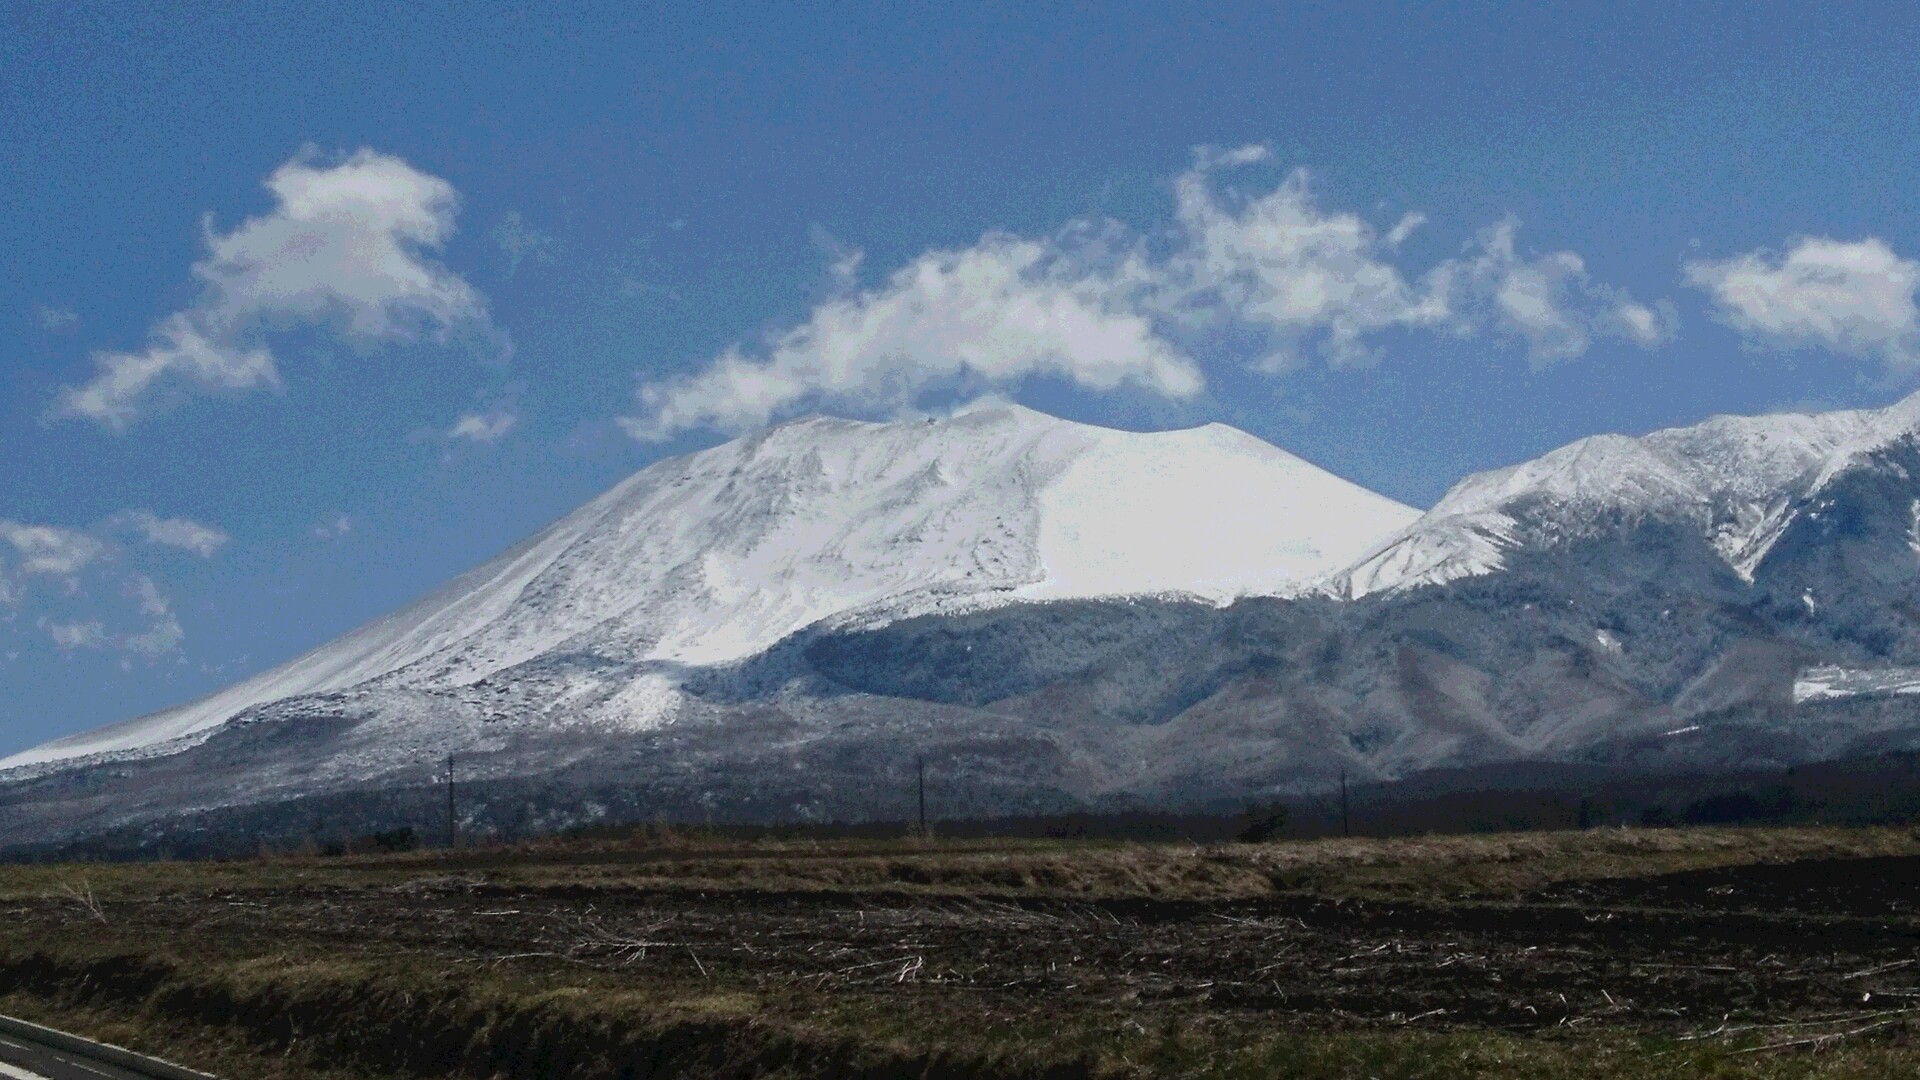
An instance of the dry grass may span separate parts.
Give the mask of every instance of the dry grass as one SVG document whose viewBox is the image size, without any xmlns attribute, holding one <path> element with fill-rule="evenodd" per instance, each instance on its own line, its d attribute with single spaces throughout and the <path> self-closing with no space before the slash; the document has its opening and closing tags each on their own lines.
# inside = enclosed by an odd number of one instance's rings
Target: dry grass
<svg viewBox="0 0 1920 1080">
<path fill-rule="evenodd" d="M 1855 1032 L 1862 1022 L 1810 1011 L 1705 1039 L 1684 1038 L 1697 1021 L 1576 1003 L 1566 1024 L 1521 1031 L 1499 1022 L 1343 1011 L 1368 993 L 1475 951 L 1513 976 L 1510 993 L 1546 1003 L 1553 971 L 1577 972 L 1599 939 L 1568 938 L 1556 961 L 1500 939 L 1498 907 L 1559 884 L 1798 860 L 1920 855 L 1920 838 L 1908 829 L 1631 830 L 1223 845 L 965 841 L 582 844 L 341 858 L 282 856 L 235 862 L 0 867 L 0 1011 L 99 1035 L 234 1077 L 569 1076 L 1158 1076 L 1468 1077 L 1910 1077 L 1920 1058 L 1902 1012 L 1887 1027 Z M 1371 901 L 1369 921 L 1286 928 L 1357 897 Z M 1880 962 L 1878 939 L 1840 943 L 1839 971 Z M 1213 979 L 1251 993 L 1278 978 L 1276 1005 L 1215 996 Z M 1634 947 L 1662 961 L 1659 914 L 1642 917 Z M 1307 991 L 1338 1003 L 1317 1013 L 1290 1003 Z M 1460 982 L 1488 1008 L 1504 1007 L 1482 982 Z M 1611 963 L 1650 994 L 1667 983 Z M 1391 922 L 1394 905 L 1412 905 L 1423 924 Z M 1861 983 L 1807 969 L 1857 997 Z M 1296 965 L 1256 978 L 1248 970 L 1265 962 Z M 1764 1003 L 1779 979 L 1738 1000 Z M 621 1072 L 622 1063 L 652 1062 L 653 1073 Z M 1689 935 L 1715 925 L 1711 916 L 1684 924 Z"/>
<path fill-rule="evenodd" d="M 1580 831 L 1382 839 L 1343 839 L 1263 846 L 1235 858 L 1266 873 L 1281 888 L 1338 896 L 1371 895 L 1449 899 L 1468 895 L 1486 898 L 1511 897 L 1565 881 L 1638 877 L 1715 867 L 1802 860 L 1920 854 L 1920 832 L 1904 828 L 1788 828 L 1596 829 Z"/>
<path fill-rule="evenodd" d="M 433 875 L 449 875 L 516 888 L 555 889 L 816 891 L 1214 901 L 1271 896 L 1276 892 L 1442 899 L 1513 896 L 1561 881 L 1638 876 L 1709 867 L 1807 859 L 1920 854 L 1920 834 L 1910 828 L 1776 828 L 1621 829 L 1461 836 L 1326 839 L 1255 845 L 1146 844 L 1068 841 L 727 842 L 614 845 L 603 843 L 329 858 L 294 855 L 215 863 L 160 862 L 0 867 L 0 901 L 78 895 L 106 904 L 116 897 L 190 892 L 391 886 Z"/>
</svg>

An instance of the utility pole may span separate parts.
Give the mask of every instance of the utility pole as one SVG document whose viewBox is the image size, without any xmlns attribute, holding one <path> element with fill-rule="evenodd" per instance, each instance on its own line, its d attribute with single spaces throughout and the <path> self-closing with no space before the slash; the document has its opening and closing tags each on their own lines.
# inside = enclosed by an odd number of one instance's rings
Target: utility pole
<svg viewBox="0 0 1920 1080">
<path fill-rule="evenodd" d="M 1350 824 L 1347 779 L 1346 769 L 1342 768 L 1340 775 L 1340 801 L 1343 836 L 1351 836 Z"/>
<path fill-rule="evenodd" d="M 455 788 L 454 755 L 450 753 L 447 758 L 447 820 L 448 850 L 454 850 L 457 840 L 457 820 L 455 814 Z"/>
<path fill-rule="evenodd" d="M 925 780 L 925 760 L 923 755 L 917 758 L 918 823 L 920 835 L 924 837 L 928 832 L 927 826 Z"/>
</svg>

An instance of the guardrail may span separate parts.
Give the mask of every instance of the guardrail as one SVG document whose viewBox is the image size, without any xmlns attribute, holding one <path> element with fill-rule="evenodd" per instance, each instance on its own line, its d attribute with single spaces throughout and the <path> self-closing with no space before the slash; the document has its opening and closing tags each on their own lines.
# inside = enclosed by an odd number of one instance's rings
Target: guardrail
<svg viewBox="0 0 1920 1080">
<path fill-rule="evenodd" d="M 199 1072 L 117 1046 L 83 1038 L 72 1034 L 25 1021 L 0 1015 L 0 1034 L 6 1034 L 47 1047 L 132 1071 L 155 1080 L 218 1080 L 209 1074 Z"/>
</svg>

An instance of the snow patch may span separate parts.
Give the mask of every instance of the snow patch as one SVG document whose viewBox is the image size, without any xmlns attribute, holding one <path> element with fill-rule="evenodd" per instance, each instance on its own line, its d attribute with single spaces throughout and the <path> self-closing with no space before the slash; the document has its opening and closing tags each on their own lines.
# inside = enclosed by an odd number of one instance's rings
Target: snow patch
<svg viewBox="0 0 1920 1080">
<path fill-rule="evenodd" d="M 1894 696 L 1920 693 L 1920 668 L 1847 669 L 1830 664 L 1804 668 L 1793 684 L 1793 699 L 1796 704 L 1812 701 L 1833 700 L 1861 696 Z"/>
<path fill-rule="evenodd" d="M 1018 589 L 1021 598 L 1046 599 L 1139 593 L 1187 593 L 1218 601 L 1246 594 L 1285 594 L 1312 578 L 1337 570 L 1412 519 L 1406 507 L 1359 488 L 1234 428 L 1212 426 L 1145 437 L 1118 432 L 1099 432 L 1097 449 L 1076 456 L 1038 496 L 1040 580 Z"/>
</svg>

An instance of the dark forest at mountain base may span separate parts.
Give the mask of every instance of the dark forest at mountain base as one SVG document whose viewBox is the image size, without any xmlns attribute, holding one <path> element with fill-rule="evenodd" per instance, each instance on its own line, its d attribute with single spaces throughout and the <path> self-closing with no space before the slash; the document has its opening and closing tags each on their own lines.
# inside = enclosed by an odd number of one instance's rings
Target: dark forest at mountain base
<svg viewBox="0 0 1920 1080">
<path fill-rule="evenodd" d="M 1344 804 L 1337 793 L 1235 806 L 1220 803 L 1186 810 L 1075 808 L 1065 799 L 1041 813 L 950 817 L 939 772 L 929 775 L 927 832 L 936 837 L 1218 842 L 1245 839 L 1305 839 L 1346 835 L 1381 837 L 1696 825 L 1900 825 L 1920 823 L 1920 753 L 1902 753 L 1765 770 L 1631 774 L 1589 766 L 1526 764 L 1433 772 L 1390 784 L 1352 784 Z M 221 810 L 104 832 L 65 844 L 0 847 L 0 855 L 13 861 L 251 857 L 264 852 L 344 854 L 445 847 L 449 841 L 447 790 L 440 785 L 348 793 Z M 661 806 L 642 791 L 601 784 L 591 788 L 512 780 L 457 785 L 453 842 L 466 847 L 509 845 L 550 839 L 627 840 L 674 836 L 733 840 L 890 839 L 919 834 L 922 824 L 910 814 L 861 820 L 798 821 L 713 815 L 683 804 Z"/>
</svg>

